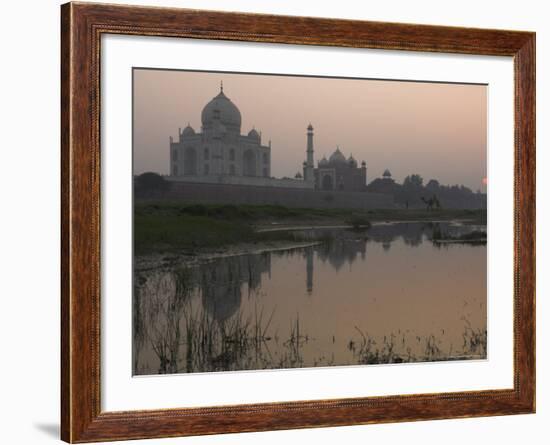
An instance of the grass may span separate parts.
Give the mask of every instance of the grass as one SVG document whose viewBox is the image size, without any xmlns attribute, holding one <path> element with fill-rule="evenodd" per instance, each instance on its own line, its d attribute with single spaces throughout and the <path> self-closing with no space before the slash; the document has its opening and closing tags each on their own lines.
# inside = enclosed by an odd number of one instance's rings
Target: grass
<svg viewBox="0 0 550 445">
<path fill-rule="evenodd" d="M 422 353 L 413 354 L 410 344 L 410 339 L 406 339 L 405 334 L 400 332 L 396 336 L 395 332 L 385 336 L 379 341 L 355 327 L 360 336 L 358 340 L 352 339 L 347 346 L 359 364 L 378 364 L 403 363 L 460 360 L 460 359 L 487 358 L 487 329 L 474 330 L 467 319 L 462 336 L 463 342 L 462 348 L 457 350 L 442 350 L 441 341 L 434 334 L 423 337 L 417 336 L 416 341 Z"/>
<path fill-rule="evenodd" d="M 149 214 L 151 215 L 136 214 L 134 225 L 135 248 L 137 253 L 158 249 L 166 251 L 177 249 L 194 250 L 200 247 L 215 247 L 234 243 L 251 238 L 254 230 L 248 225 L 235 222 L 215 219 L 203 216 L 161 215 Z"/>
<path fill-rule="evenodd" d="M 139 321 L 141 328 L 140 335 L 144 341 L 134 341 L 134 356 L 139 358 L 139 350 L 147 344 L 155 355 L 158 362 L 152 370 L 149 364 L 140 364 L 139 360 L 134 360 L 134 373 L 139 374 L 147 373 L 170 374 L 182 372 L 204 372 L 252 369 L 288 368 L 301 366 L 300 343 L 304 338 L 300 336 L 299 329 L 292 326 L 288 339 L 281 344 L 283 352 L 282 357 L 274 358 L 271 354 L 269 346 L 279 342 L 277 335 L 272 333 L 271 324 L 275 310 L 268 314 L 255 306 L 252 314 L 245 315 L 242 310 L 227 319 L 218 320 L 201 305 L 195 307 L 191 302 L 193 283 L 189 269 L 180 269 L 176 276 L 176 293 L 162 293 L 162 280 L 158 280 L 157 287 L 149 298 L 137 299 L 134 303 L 134 319 Z"/>
<path fill-rule="evenodd" d="M 348 209 L 319 209 L 291 208 L 275 205 L 236 205 L 192 204 L 164 202 L 149 202 L 137 201 L 134 210 L 134 237 L 136 254 L 140 254 L 155 251 L 194 251 L 200 248 L 221 247 L 246 242 L 256 242 L 282 240 L 297 241 L 296 236 L 289 232 L 280 232 L 256 233 L 254 227 L 262 224 L 281 223 L 289 224 L 312 223 L 318 224 L 329 223 L 350 224 L 359 229 L 367 229 L 373 221 L 404 221 L 409 220 L 420 221 L 466 219 L 476 222 L 482 222 L 486 220 L 485 210 L 443 210 L 436 212 L 431 212 L 421 209 L 404 210 L 400 209 L 357 211 Z"/>
<path fill-rule="evenodd" d="M 229 317 L 220 319 L 196 300 L 196 281 L 190 268 L 179 268 L 174 273 L 174 282 L 167 278 L 166 274 L 160 273 L 150 280 L 138 280 L 134 302 L 134 326 L 140 326 L 134 333 L 134 373 L 138 374 L 224 371 L 329 366 L 334 365 L 334 349 L 324 350 L 321 355 L 311 356 L 310 342 L 315 350 L 316 339 L 309 335 L 299 314 L 289 319 L 289 327 L 273 322 L 276 308 L 266 311 L 256 304 L 245 313 L 242 308 Z M 464 325 L 462 340 L 449 348 L 444 347 L 444 332 L 436 335 L 418 336 L 400 331 L 383 336 L 374 337 L 355 326 L 358 336 L 336 343 L 333 335 L 333 349 L 346 348 L 350 354 L 350 359 L 337 364 L 375 364 L 477 359 L 487 357 L 487 330 L 473 327 L 467 318 L 463 317 Z M 152 352 L 155 358 L 151 363 L 144 355 L 147 350 Z"/>
<path fill-rule="evenodd" d="M 299 315 L 291 321 L 290 328 L 283 337 L 271 326 L 274 310 L 268 315 L 255 307 L 254 313 L 246 316 L 241 311 L 226 320 L 217 320 L 201 307 L 193 308 L 188 299 L 178 301 L 147 302 L 143 315 L 147 318 L 145 336 L 158 361 L 158 368 L 152 370 L 150 365 L 144 367 L 135 362 L 134 372 L 138 374 L 156 373 L 160 374 L 204 372 L 313 367 L 334 365 L 333 359 L 328 359 L 324 356 L 305 359 L 302 348 L 308 343 L 315 340 L 302 331 Z M 352 358 L 349 364 L 363 365 L 457 360 L 464 359 L 485 358 L 487 353 L 487 330 L 473 330 L 467 322 L 464 329 L 462 349 L 456 350 L 442 350 L 440 339 L 433 335 L 415 338 L 422 352 L 413 354 L 410 343 L 403 334 L 383 336 L 383 340 L 377 340 L 357 328 L 360 338 L 350 339 L 347 346 Z"/>
<path fill-rule="evenodd" d="M 194 253 L 200 249 L 217 248 L 240 243 L 252 243 L 282 241 L 300 242 L 304 241 L 299 234 L 291 232 L 256 232 L 251 224 L 246 221 L 216 218 L 205 216 L 158 214 L 135 214 L 134 233 L 135 250 L 138 255 L 154 251 L 165 252 L 185 251 L 189 253 Z"/>
<path fill-rule="evenodd" d="M 353 218 L 365 218 L 369 221 L 380 221 L 389 220 L 393 221 L 412 220 L 438 220 L 467 219 L 482 223 L 486 221 L 486 209 L 442 209 L 435 212 L 422 209 L 380 209 L 366 210 L 344 209 L 308 208 L 293 208 L 277 205 L 250 205 L 242 204 L 238 205 L 228 204 L 224 205 L 216 204 L 190 204 L 173 202 L 137 201 L 135 205 L 135 214 L 145 214 L 201 216 L 219 219 L 255 222 L 274 219 L 284 221 L 290 221 L 304 219 L 334 219 L 343 220 Z"/>
<path fill-rule="evenodd" d="M 228 204 L 224 205 L 212 204 L 188 204 L 165 202 L 136 202 L 135 209 L 137 214 L 153 214 L 166 215 L 197 216 L 208 217 L 217 219 L 240 220 L 256 220 L 270 217 L 281 218 L 291 218 L 299 216 L 304 213 L 304 209 L 294 209 L 282 206 L 274 205 L 236 205 Z"/>
</svg>

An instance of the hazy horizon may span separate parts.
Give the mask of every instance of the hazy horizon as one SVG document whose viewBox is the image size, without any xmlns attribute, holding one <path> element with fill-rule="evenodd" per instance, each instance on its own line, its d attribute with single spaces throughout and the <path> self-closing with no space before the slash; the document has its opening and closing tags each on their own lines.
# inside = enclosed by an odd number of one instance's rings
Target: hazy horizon
<svg viewBox="0 0 550 445">
<path fill-rule="evenodd" d="M 306 147 L 306 128 L 310 121 L 314 128 L 315 167 L 323 156 L 329 157 L 338 145 L 347 158 L 351 153 L 357 161 L 367 162 L 367 178 L 369 183 L 388 168 L 397 182 L 401 183 L 406 175 L 417 173 L 423 177 L 425 183 L 432 178 L 443 184 L 462 184 L 472 189 L 486 191 L 482 181 L 486 176 L 487 115 L 487 87 L 483 85 L 314 77 L 140 69 L 134 69 L 134 174 L 150 171 L 169 174 L 169 136 L 177 140 L 178 129 L 190 124 L 197 132 L 201 131 L 201 109 L 217 94 L 223 80 L 224 92 L 240 110 L 242 117 L 241 134 L 247 134 L 254 126 L 262 135 L 262 144 L 272 141 L 271 158 L 272 177 L 293 176 L 302 170 Z"/>
</svg>

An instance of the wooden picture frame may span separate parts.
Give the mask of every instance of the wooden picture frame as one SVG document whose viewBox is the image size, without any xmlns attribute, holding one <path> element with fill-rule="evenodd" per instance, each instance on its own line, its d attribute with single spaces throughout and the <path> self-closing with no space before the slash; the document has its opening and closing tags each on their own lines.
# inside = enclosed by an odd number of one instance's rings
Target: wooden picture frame
<svg viewBox="0 0 550 445">
<path fill-rule="evenodd" d="M 535 412 L 535 33 L 313 18 L 82 3 L 68 3 L 61 6 L 61 197 L 62 201 L 61 288 L 61 436 L 67 443 L 194 435 L 451 418 L 531 413 Z M 117 34 L 258 42 L 506 56 L 513 56 L 515 76 L 514 336 L 514 389 L 289 402 L 125 412 L 102 412 L 100 401 L 100 304 L 100 79 L 100 39 L 103 34 Z"/>
</svg>

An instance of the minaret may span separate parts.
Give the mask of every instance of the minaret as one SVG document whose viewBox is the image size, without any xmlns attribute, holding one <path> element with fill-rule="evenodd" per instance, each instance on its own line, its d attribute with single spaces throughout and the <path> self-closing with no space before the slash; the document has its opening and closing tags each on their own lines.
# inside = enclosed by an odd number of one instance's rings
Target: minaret
<svg viewBox="0 0 550 445">
<path fill-rule="evenodd" d="M 314 182 L 314 159 L 313 136 L 313 127 L 310 122 L 307 128 L 307 150 L 306 152 L 307 156 L 306 161 L 304 164 L 304 180 L 307 182 Z"/>
<path fill-rule="evenodd" d="M 361 164 L 361 175 L 362 181 L 361 188 L 365 188 L 367 184 L 367 169 L 366 162 L 363 160 Z"/>
</svg>

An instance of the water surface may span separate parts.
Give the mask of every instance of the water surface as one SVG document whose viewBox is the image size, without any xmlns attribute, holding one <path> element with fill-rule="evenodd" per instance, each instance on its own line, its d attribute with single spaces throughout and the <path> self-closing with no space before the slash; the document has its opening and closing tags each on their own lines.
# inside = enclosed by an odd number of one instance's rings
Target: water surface
<svg viewBox="0 0 550 445">
<path fill-rule="evenodd" d="M 172 373 L 368 364 L 463 359 L 481 359 L 486 357 L 486 245 L 463 243 L 438 244 L 431 241 L 434 228 L 432 223 L 377 224 L 364 233 L 345 230 L 325 230 L 322 242 L 308 247 L 211 259 L 191 266 L 184 261 L 136 273 L 134 301 L 134 374 Z M 459 234 L 481 228 L 444 222 L 444 231 Z M 302 237 L 320 238 L 317 230 L 301 232 Z"/>
</svg>

